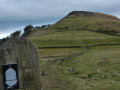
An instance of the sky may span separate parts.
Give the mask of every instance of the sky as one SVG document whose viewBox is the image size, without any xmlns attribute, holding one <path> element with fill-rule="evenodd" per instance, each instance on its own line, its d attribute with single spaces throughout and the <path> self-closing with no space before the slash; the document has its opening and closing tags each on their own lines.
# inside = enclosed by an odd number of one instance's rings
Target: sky
<svg viewBox="0 0 120 90">
<path fill-rule="evenodd" d="M 120 0 L 0 0 L 0 38 L 6 37 L 8 35 L 13 32 L 17 30 L 23 30 L 25 26 L 30 24 L 34 26 L 39 26 L 45 24 L 53 24 L 55 23 L 64 17 L 69 13 L 73 11 L 84 11 L 99 12 L 107 14 L 110 14 L 115 16 L 120 17 Z"/>
</svg>

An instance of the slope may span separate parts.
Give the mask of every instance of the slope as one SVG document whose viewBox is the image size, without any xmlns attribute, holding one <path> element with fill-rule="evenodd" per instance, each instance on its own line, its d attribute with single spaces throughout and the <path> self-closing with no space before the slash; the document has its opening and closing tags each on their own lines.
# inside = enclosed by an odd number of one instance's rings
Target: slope
<svg viewBox="0 0 120 90">
<path fill-rule="evenodd" d="M 119 42 L 119 38 L 117 36 L 113 36 L 104 34 L 102 34 L 95 32 L 83 30 L 64 30 L 66 31 L 62 31 L 51 33 L 47 35 L 39 36 L 35 37 L 31 37 L 31 40 L 36 43 L 38 47 L 50 47 L 65 46 L 82 46 L 84 42 L 84 46 L 92 45 L 103 44 L 110 44 L 117 43 Z"/>
<path fill-rule="evenodd" d="M 48 72 L 48 75 L 42 76 L 42 78 L 43 90 L 81 90 L 79 89 L 86 90 L 97 90 L 95 89 L 104 90 L 108 89 L 110 90 L 117 89 L 119 90 L 119 74 L 120 76 L 119 69 L 120 68 L 119 61 L 119 50 L 120 46 L 100 46 L 88 48 L 83 47 L 89 45 L 91 45 L 90 46 L 98 44 L 119 44 L 120 40 L 120 38 L 116 36 L 113 36 L 90 31 L 86 30 L 71 30 L 67 29 L 69 30 L 63 30 L 58 32 L 54 32 L 49 34 L 30 38 L 38 47 L 46 47 L 53 46 L 51 47 L 62 46 L 83 46 L 80 48 L 53 48 L 39 49 L 40 63 L 42 73 L 43 72 Z"/>
<path fill-rule="evenodd" d="M 42 73 L 43 72 L 48 72 L 48 74 L 43 76 L 42 77 L 43 90 L 119 90 L 120 85 L 119 81 L 120 77 L 120 71 L 119 73 L 120 65 L 120 54 L 119 56 L 120 50 L 120 37 L 96 32 L 98 30 L 104 30 L 108 29 L 109 30 L 113 30 L 113 29 L 119 32 L 119 18 L 109 15 L 99 13 L 85 12 L 72 12 L 67 16 L 60 21 L 48 28 L 47 33 L 49 29 L 53 31 L 49 33 L 39 34 L 29 37 L 39 48 L 40 64 Z M 80 47 L 70 47 L 72 46 L 82 46 Z M 60 47 L 64 47 L 65 48 L 60 48 Z M 38 29 L 38 31 L 36 33 L 40 31 Z M 85 46 L 90 46 L 88 47 Z M 44 47 L 42 48 L 39 47 Z M 51 47 L 49 48 L 46 47 Z"/>
<path fill-rule="evenodd" d="M 118 31 L 119 33 L 120 29 L 120 19 L 114 16 L 105 14 L 92 12 L 84 11 L 74 11 L 70 13 L 65 17 L 52 26 L 52 28 L 57 29 L 71 29 L 75 30 L 73 29 L 84 30 L 95 30 L 93 31 L 102 30 L 113 30 L 117 32 Z"/>
</svg>

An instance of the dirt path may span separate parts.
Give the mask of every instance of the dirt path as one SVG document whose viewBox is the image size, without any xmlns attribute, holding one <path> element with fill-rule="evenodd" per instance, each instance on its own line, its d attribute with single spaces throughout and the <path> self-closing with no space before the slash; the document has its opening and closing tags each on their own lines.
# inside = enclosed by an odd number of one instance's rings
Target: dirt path
<svg viewBox="0 0 120 90">
<path fill-rule="evenodd" d="M 45 63 L 41 65 L 41 72 L 47 72 L 48 74 L 44 76 L 41 77 L 42 83 L 42 90 L 72 90 L 74 89 L 70 87 L 71 85 L 71 83 L 67 83 L 70 81 L 68 81 L 64 78 L 63 78 L 61 74 L 63 74 L 58 72 L 52 67 L 53 63 L 53 62 L 44 61 Z"/>
</svg>

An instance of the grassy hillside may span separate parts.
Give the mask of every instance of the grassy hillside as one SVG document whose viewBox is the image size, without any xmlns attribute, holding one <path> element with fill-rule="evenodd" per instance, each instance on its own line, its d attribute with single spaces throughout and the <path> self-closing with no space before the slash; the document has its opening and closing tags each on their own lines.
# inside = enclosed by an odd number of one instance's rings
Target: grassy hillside
<svg viewBox="0 0 120 90">
<path fill-rule="evenodd" d="M 92 12 L 82 11 L 76 11 L 72 12 L 65 17 L 61 20 L 52 26 L 52 28 L 57 29 L 73 29 L 92 30 L 96 31 L 99 30 L 111 30 L 118 31 L 119 33 L 120 29 L 120 19 L 116 17 L 111 15 L 107 15 L 105 14 Z"/>
<path fill-rule="evenodd" d="M 37 44 L 37 46 L 42 47 L 48 47 L 63 46 L 84 46 L 82 45 L 86 46 L 90 45 L 103 44 L 107 44 L 118 43 L 120 40 L 117 36 L 113 36 L 104 34 L 102 34 L 95 32 L 83 30 L 67 30 L 65 31 L 55 32 L 50 34 L 36 37 L 32 37 L 31 40 Z"/>
<path fill-rule="evenodd" d="M 74 57 L 71 58 L 64 61 L 62 65 L 59 65 L 59 59 L 58 61 L 54 61 L 54 59 L 46 58 L 48 59 L 40 59 L 41 69 L 41 71 L 47 71 L 48 73 L 48 75 L 44 76 L 42 76 L 43 90 L 67 90 L 65 89 L 70 90 L 119 90 L 120 86 L 120 81 L 119 83 L 120 75 L 119 69 L 120 67 L 120 59 L 119 61 L 120 55 L 119 57 L 120 49 L 119 51 L 120 46 L 104 46 L 102 47 L 97 47 L 90 49 L 82 55 Z M 46 51 L 47 53 L 47 50 Z"/>
<path fill-rule="evenodd" d="M 85 46 L 90 46 L 98 44 L 119 44 L 120 40 L 120 38 L 116 36 L 113 36 L 99 33 L 85 30 L 71 30 L 66 29 L 62 30 L 58 30 L 55 32 L 48 34 L 40 36 L 29 38 L 39 47 L 47 47 L 66 46 L 83 46 L 80 48 L 55 48 L 43 49 L 39 49 L 41 72 L 48 72 L 48 74 L 44 76 L 41 77 L 43 86 L 43 90 L 108 90 L 106 89 L 113 90 L 119 90 L 120 85 L 119 80 L 120 75 L 119 68 L 120 68 L 119 61 L 120 46 L 116 45 L 112 46 L 98 46 L 89 48 L 85 48 Z"/>
<path fill-rule="evenodd" d="M 65 61 L 64 62 L 60 67 L 58 64 L 59 61 L 54 64 L 50 65 L 56 70 L 56 72 L 62 73 L 60 75 L 67 81 L 72 82 L 64 84 L 67 85 L 71 84 L 70 87 L 73 88 L 74 86 L 74 89 L 67 89 L 70 90 L 104 90 L 119 90 L 120 86 L 119 79 L 120 79 L 120 75 L 119 71 L 120 65 L 119 66 L 120 59 L 119 61 L 120 55 L 119 57 L 120 49 L 119 51 L 120 46 L 116 47 L 117 46 L 105 46 L 101 47 L 96 47 L 91 49 L 87 52 L 80 56 L 74 57 Z M 56 88 L 55 90 L 57 90 Z"/>
<path fill-rule="evenodd" d="M 120 37 L 118 36 L 113 36 L 115 35 L 119 35 L 120 25 L 120 19 L 114 16 L 105 14 L 82 11 L 78 12 L 72 12 L 64 18 L 55 24 L 50 27 L 43 30 L 37 30 L 31 34 L 31 37 L 29 37 L 39 48 L 40 63 L 41 71 L 42 72 L 48 72 L 48 74 L 41 77 L 43 88 L 41 89 L 46 90 L 119 90 L 120 86 L 120 70 L 119 72 L 120 66 Z M 102 34 L 106 32 L 107 30 L 107 34 Z M 41 49 L 40 48 L 40 47 L 46 47 Z M 76 46 L 82 46 L 80 47 L 74 47 Z M 108 35 L 112 33 L 113 35 Z M 117 31 L 117 33 L 115 32 L 113 31 Z M 48 47 L 50 48 L 45 48 Z"/>
</svg>

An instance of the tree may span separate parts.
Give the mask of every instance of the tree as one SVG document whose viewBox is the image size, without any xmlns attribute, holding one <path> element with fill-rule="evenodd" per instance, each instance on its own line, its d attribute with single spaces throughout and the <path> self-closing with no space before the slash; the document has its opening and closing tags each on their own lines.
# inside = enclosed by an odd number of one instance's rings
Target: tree
<svg viewBox="0 0 120 90">
<path fill-rule="evenodd" d="M 11 37 L 20 37 L 21 31 L 16 31 L 9 36 Z"/>
<path fill-rule="evenodd" d="M 25 27 L 24 30 L 23 36 L 25 36 L 31 33 L 32 30 L 33 32 L 34 27 L 31 25 L 29 25 Z"/>
<path fill-rule="evenodd" d="M 8 36 L 0 40 L 0 44 L 2 44 L 11 38 Z"/>
<path fill-rule="evenodd" d="M 47 25 L 42 25 L 41 28 L 47 28 Z"/>
</svg>

